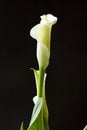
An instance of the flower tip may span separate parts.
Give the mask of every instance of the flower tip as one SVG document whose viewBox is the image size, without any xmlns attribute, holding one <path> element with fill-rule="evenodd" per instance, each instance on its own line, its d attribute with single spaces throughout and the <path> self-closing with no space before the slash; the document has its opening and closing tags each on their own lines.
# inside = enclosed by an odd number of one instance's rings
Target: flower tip
<svg viewBox="0 0 87 130">
<path fill-rule="evenodd" d="M 53 25 L 57 22 L 58 18 L 51 14 L 46 14 L 48 15 L 43 14 L 45 15 L 40 16 L 41 19 L 41 23 L 44 24 L 48 23 Z"/>
</svg>

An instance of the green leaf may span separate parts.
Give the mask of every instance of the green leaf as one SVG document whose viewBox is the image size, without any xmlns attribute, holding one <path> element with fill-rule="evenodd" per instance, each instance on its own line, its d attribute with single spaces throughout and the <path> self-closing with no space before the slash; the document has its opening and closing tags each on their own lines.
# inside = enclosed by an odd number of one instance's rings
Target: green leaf
<svg viewBox="0 0 87 130">
<path fill-rule="evenodd" d="M 41 118 L 40 117 L 41 113 L 42 103 L 42 101 L 43 103 L 42 98 L 35 97 L 34 100 L 35 105 L 33 110 L 31 119 L 30 124 L 27 130 L 42 130 L 42 129 L 41 126 L 42 128 L 40 121 L 41 123 Z"/>
<path fill-rule="evenodd" d="M 87 124 L 84 129 L 82 130 L 87 130 Z"/>
<path fill-rule="evenodd" d="M 22 121 L 20 128 L 20 130 L 24 130 L 24 126 L 23 125 L 24 123 Z"/>
<path fill-rule="evenodd" d="M 36 70 L 33 68 L 30 69 L 33 70 L 35 78 L 36 86 L 37 94 L 38 96 L 39 91 L 38 87 L 39 79 L 39 70 Z"/>
</svg>

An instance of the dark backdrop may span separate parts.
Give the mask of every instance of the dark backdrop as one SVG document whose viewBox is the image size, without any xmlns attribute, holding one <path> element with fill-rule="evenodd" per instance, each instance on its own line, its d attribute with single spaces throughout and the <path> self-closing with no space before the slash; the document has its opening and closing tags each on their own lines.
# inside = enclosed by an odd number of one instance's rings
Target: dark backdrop
<svg viewBox="0 0 87 130">
<path fill-rule="evenodd" d="M 86 48 L 87 40 L 87 16 L 86 9 L 87 5 L 83 2 L 66 2 L 43 0 L 32 0 L 27 2 L 17 1 L 6 1 L 0 2 L 0 130 L 19 130 L 19 128 L 21 121 L 25 121 L 25 129 L 28 126 L 30 119 L 33 106 L 32 98 L 36 95 L 34 76 L 32 71 L 29 71 L 29 68 L 33 67 L 38 69 L 38 66 L 36 58 L 36 41 L 31 38 L 29 34 L 30 29 L 40 21 L 39 16 L 43 14 L 51 13 L 58 17 L 58 23 L 53 27 L 51 45 L 51 53 L 50 64 L 47 70 L 48 78 L 47 76 L 46 89 L 47 99 L 50 116 L 49 118 L 50 130 L 82 130 L 87 123 L 87 46 Z"/>
</svg>

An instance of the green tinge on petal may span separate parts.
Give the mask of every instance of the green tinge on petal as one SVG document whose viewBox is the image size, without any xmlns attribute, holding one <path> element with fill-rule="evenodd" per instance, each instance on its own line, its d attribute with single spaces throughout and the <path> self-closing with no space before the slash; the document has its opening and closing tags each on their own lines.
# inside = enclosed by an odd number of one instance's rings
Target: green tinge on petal
<svg viewBox="0 0 87 130">
<path fill-rule="evenodd" d="M 50 45 L 51 31 L 51 25 L 47 24 L 42 24 L 44 25 L 40 25 L 38 29 L 37 36 L 37 40 L 46 46 L 50 52 Z"/>
<path fill-rule="evenodd" d="M 42 66 L 45 70 L 46 68 L 47 67 L 49 63 L 50 53 L 50 29 L 46 29 L 49 28 L 48 25 L 43 25 L 43 26 L 39 24 L 37 25 L 31 29 L 30 34 L 33 38 L 37 40 L 37 58 L 39 66 L 39 67 Z"/>
<path fill-rule="evenodd" d="M 47 47 L 50 52 L 50 39 L 51 35 L 50 37 L 51 33 L 51 25 L 49 24 L 38 24 L 32 28 L 30 32 L 30 35 L 35 39 L 43 44 L 47 46 Z"/>
</svg>

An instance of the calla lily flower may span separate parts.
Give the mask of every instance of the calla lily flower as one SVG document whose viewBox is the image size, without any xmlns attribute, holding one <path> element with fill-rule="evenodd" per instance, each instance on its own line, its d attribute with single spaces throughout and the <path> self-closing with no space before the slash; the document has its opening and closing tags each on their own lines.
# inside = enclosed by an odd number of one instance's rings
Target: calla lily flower
<svg viewBox="0 0 87 130">
<path fill-rule="evenodd" d="M 37 40 L 37 52 L 36 56 L 37 54 L 37 58 L 39 66 L 39 67 L 43 67 L 41 68 L 46 69 L 49 63 L 50 53 L 50 43 L 51 35 L 52 25 L 54 25 L 57 21 L 57 17 L 56 17 L 51 14 L 46 14 L 48 15 L 43 15 L 40 17 L 41 19 L 40 23 L 33 27 L 30 31 L 30 33 L 31 37 Z"/>
<path fill-rule="evenodd" d="M 40 23 L 33 27 L 30 31 L 30 33 L 31 37 L 37 40 L 37 51 L 35 52 L 37 52 L 36 56 L 37 54 L 38 66 L 39 64 L 39 69 L 37 70 L 33 68 L 32 69 L 34 73 L 36 86 L 36 90 L 37 92 L 35 97 L 33 98 L 34 106 L 32 113 L 31 119 L 28 127 L 27 130 L 49 130 L 49 122 L 48 117 L 49 119 L 49 115 L 46 99 L 45 87 L 46 75 L 47 77 L 46 71 L 45 71 L 49 64 L 50 54 L 50 45 L 51 35 L 52 25 L 54 25 L 57 21 L 57 17 L 56 17 L 51 14 L 46 14 L 48 15 L 43 15 L 39 18 L 41 18 Z M 22 122 L 20 129 L 20 130 L 24 130 L 24 127 Z"/>
</svg>

